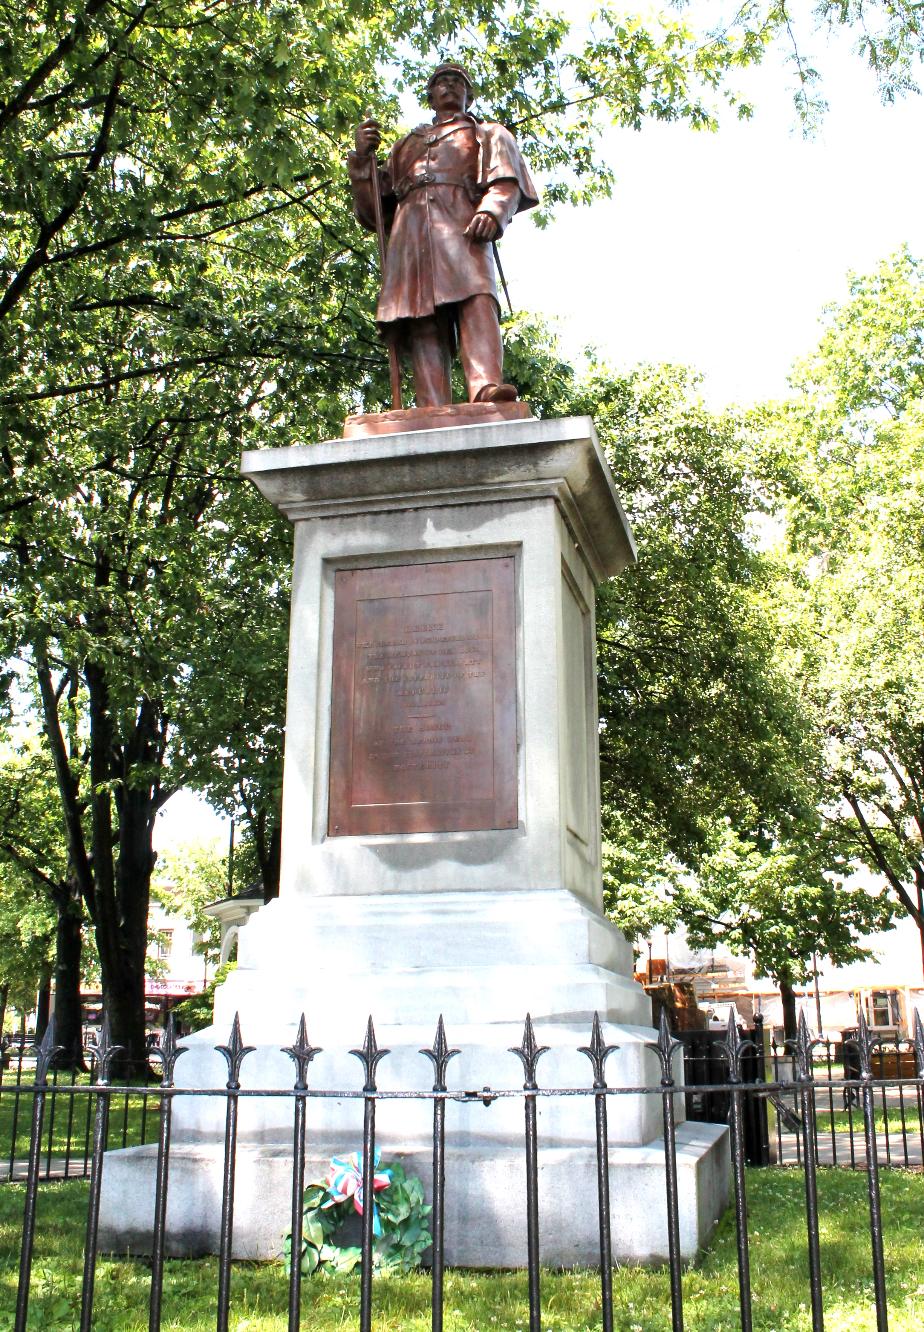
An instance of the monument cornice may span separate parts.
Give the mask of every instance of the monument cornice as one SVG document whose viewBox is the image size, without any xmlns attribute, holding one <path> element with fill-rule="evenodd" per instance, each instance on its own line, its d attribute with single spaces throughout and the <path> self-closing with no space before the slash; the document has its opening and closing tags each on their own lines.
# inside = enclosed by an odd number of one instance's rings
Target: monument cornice
<svg viewBox="0 0 924 1332">
<path fill-rule="evenodd" d="M 245 451 L 240 470 L 291 522 L 394 510 L 554 498 L 598 580 L 614 575 L 636 559 L 634 542 L 591 418 L 584 416 L 539 421 L 534 419 L 326 441 L 316 445 Z"/>
</svg>

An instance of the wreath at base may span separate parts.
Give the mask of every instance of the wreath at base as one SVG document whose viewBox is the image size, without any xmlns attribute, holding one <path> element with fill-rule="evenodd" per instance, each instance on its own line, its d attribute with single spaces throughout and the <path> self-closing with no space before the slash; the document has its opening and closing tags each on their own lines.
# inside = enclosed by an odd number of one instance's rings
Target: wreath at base
<svg viewBox="0 0 924 1332">
<path fill-rule="evenodd" d="M 362 1253 L 357 1234 L 364 1207 L 362 1151 L 343 1157 L 333 1157 L 326 1178 L 306 1185 L 303 1201 L 300 1265 L 303 1276 L 319 1273 L 346 1274 L 361 1265 Z M 418 1178 L 407 1176 L 401 1163 L 380 1166 L 380 1152 L 375 1152 L 373 1196 L 373 1269 L 380 1272 L 407 1272 L 418 1265 L 432 1238 L 426 1222 L 432 1208 L 424 1202 L 423 1186 Z M 292 1233 L 285 1236 L 284 1255 L 287 1274 L 292 1270 Z"/>
</svg>

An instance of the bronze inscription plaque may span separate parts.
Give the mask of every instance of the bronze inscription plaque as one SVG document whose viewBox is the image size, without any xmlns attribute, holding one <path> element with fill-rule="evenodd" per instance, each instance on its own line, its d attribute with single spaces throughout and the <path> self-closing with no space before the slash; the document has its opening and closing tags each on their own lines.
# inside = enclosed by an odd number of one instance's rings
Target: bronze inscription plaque
<svg viewBox="0 0 924 1332">
<path fill-rule="evenodd" d="M 329 819 L 329 836 L 509 828 L 517 825 L 514 560 L 505 557 L 337 571 L 335 584 Z"/>
</svg>

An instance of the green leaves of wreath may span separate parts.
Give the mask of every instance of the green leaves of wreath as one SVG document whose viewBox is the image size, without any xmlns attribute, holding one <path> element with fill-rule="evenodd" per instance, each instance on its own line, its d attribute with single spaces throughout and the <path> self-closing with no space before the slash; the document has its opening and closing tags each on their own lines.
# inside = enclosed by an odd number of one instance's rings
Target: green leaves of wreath
<svg viewBox="0 0 924 1332">
<path fill-rule="evenodd" d="M 422 1182 L 416 1177 L 408 1177 L 399 1162 L 384 1167 L 391 1175 L 390 1184 L 375 1197 L 381 1234 L 375 1236 L 373 1244 L 373 1270 L 406 1272 L 419 1265 L 423 1254 L 433 1240 L 426 1222 L 432 1208 L 425 1203 Z M 327 1180 L 309 1183 L 304 1192 L 302 1245 L 300 1262 L 303 1275 L 319 1273 L 343 1274 L 351 1272 L 361 1264 L 361 1248 L 353 1245 L 344 1246 L 338 1243 L 338 1236 L 348 1218 L 355 1214 L 353 1197 L 349 1197 L 333 1202 Z M 292 1235 L 285 1237 L 284 1256 L 287 1274 L 291 1271 L 292 1253 Z"/>
</svg>

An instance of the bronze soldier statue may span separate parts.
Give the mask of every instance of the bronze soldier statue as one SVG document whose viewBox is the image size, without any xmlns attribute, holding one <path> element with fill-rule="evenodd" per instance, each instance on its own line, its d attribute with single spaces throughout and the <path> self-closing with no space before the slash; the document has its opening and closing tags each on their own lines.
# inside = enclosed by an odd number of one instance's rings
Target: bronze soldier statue
<svg viewBox="0 0 924 1332">
<path fill-rule="evenodd" d="M 377 228 L 373 180 L 378 179 L 382 212 L 390 234 L 376 319 L 383 337 L 410 355 L 417 407 L 428 407 L 451 403 L 450 364 L 457 346 L 471 403 L 516 400 L 517 388 L 502 381 L 503 354 L 495 273 L 491 247 L 515 214 L 538 204 L 537 192 L 512 134 L 500 124 L 481 122 L 467 111 L 475 95 L 471 78 L 462 66 L 448 62 L 438 65 L 427 82 L 427 97 L 435 117 L 395 143 L 382 170 L 373 170 L 374 155 L 381 141 L 380 125 L 367 118 L 355 131 L 356 150 L 347 156 L 357 218 L 370 230 Z"/>
</svg>

